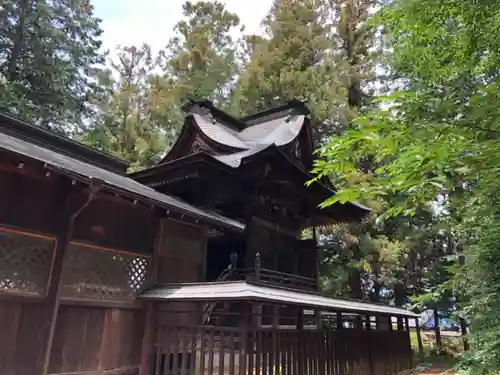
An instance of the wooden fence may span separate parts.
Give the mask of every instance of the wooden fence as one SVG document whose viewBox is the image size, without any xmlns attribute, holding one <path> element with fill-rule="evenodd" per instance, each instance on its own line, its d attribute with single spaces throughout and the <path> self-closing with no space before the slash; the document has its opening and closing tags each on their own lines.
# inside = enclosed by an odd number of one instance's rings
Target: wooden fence
<svg viewBox="0 0 500 375">
<path fill-rule="evenodd" d="M 150 368 L 150 373 L 156 375 L 390 375 L 413 366 L 408 331 L 383 331 L 355 329 L 326 330 L 260 329 L 247 330 L 240 328 L 198 327 L 175 327 L 163 326 L 157 332 L 156 352 Z"/>
</svg>

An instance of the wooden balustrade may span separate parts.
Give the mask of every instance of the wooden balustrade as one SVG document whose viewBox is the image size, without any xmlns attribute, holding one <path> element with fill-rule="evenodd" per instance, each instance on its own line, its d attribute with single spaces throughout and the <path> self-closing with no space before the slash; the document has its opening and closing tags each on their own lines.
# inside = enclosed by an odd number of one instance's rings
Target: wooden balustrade
<svg viewBox="0 0 500 375">
<path fill-rule="evenodd" d="M 158 375 L 323 375 L 389 375 L 410 368 L 412 364 L 412 358 L 407 331 L 370 331 L 353 329 L 335 330 L 251 329 L 212 327 L 169 327 L 165 326 L 158 331 L 159 339 L 156 344 L 155 360 L 152 364 L 151 374 Z"/>
<path fill-rule="evenodd" d="M 239 301 L 221 302 L 225 306 L 212 313 L 217 316 L 208 325 L 201 323 L 194 307 L 175 308 L 158 321 L 157 334 L 149 374 L 154 375 L 390 375 L 411 368 L 413 359 L 408 329 L 395 330 L 377 322 L 374 316 L 345 313 L 330 313 L 303 309 L 297 306 L 271 305 Z M 189 320 L 192 324 L 182 324 L 174 315 L 190 316 Z M 350 324 L 355 317 L 359 318 L 360 325 Z M 305 316 L 307 310 L 310 317 Z"/>
</svg>

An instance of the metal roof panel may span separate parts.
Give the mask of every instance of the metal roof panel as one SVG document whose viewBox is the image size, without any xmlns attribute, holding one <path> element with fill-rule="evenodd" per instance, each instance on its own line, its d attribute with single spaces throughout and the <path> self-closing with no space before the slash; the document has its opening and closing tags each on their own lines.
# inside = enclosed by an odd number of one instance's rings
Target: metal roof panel
<svg viewBox="0 0 500 375">
<path fill-rule="evenodd" d="M 239 300 L 243 299 L 274 303 L 285 303 L 312 308 L 350 312 L 382 314 L 398 316 L 418 317 L 418 315 L 404 309 L 386 305 L 370 303 L 360 301 L 328 297 L 319 294 L 296 290 L 273 287 L 269 285 L 244 281 L 236 281 L 234 282 L 222 282 L 187 284 L 166 285 L 154 287 L 142 293 L 139 298 L 151 300 L 172 301 L 185 301 L 190 300 L 194 301 L 229 300 Z"/>
</svg>

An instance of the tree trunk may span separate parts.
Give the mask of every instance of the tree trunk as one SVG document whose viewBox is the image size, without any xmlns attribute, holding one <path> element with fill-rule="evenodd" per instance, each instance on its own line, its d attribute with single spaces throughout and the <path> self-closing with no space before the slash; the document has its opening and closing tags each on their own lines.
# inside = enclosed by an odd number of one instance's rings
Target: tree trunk
<svg viewBox="0 0 500 375">
<path fill-rule="evenodd" d="M 395 305 L 399 307 L 403 306 L 406 302 L 406 289 L 405 285 L 401 283 L 397 283 L 394 287 L 394 301 Z"/>
<path fill-rule="evenodd" d="M 434 319 L 435 339 L 436 348 L 438 353 L 441 353 L 442 349 L 442 342 L 440 329 L 439 320 L 439 314 L 438 309 L 434 309 L 434 315 L 433 313 Z"/>
<path fill-rule="evenodd" d="M 363 299 L 363 295 L 361 281 L 361 274 L 360 270 L 355 268 L 351 268 L 349 275 L 350 298 L 361 300 Z"/>
<path fill-rule="evenodd" d="M 24 34 L 26 21 L 26 17 L 29 11 L 30 0 L 21 0 L 20 7 L 19 23 L 18 23 L 15 34 L 13 38 L 13 44 L 8 64 L 7 77 L 11 82 L 16 80 L 17 76 L 17 65 L 21 54 L 23 43 Z"/>
</svg>

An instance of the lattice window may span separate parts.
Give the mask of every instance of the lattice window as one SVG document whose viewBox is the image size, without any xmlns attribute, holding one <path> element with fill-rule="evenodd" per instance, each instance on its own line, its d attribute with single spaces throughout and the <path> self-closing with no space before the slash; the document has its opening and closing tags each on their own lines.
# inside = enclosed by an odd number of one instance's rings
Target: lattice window
<svg viewBox="0 0 500 375">
<path fill-rule="evenodd" d="M 125 301 L 133 299 L 146 281 L 149 258 L 143 256 L 117 253 L 105 251 L 82 245 L 71 244 L 68 250 L 68 254 L 63 275 L 63 283 L 62 298 L 86 298 L 104 300 L 116 300 Z"/>
<path fill-rule="evenodd" d="M 47 286 L 55 244 L 55 240 L 43 238 L 7 231 L 0 229 L 0 291 L 12 293 L 24 293 L 43 296 Z"/>
</svg>

